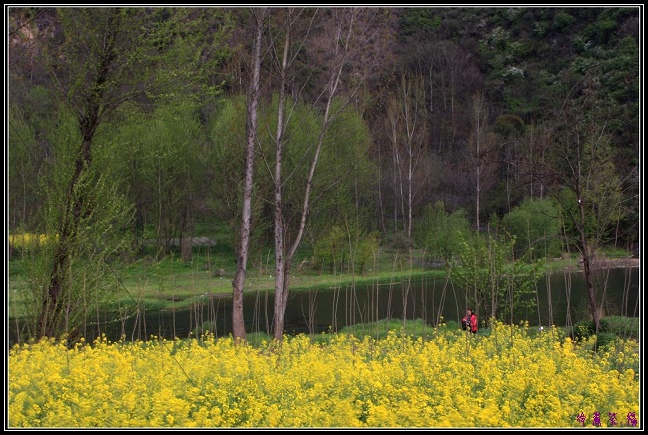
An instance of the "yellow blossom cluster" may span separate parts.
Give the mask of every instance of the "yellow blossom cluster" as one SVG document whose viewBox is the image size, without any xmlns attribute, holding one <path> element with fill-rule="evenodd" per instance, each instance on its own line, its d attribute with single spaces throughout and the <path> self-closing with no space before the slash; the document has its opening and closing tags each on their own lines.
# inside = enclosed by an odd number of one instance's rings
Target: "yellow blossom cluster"
<svg viewBox="0 0 648 435">
<path fill-rule="evenodd" d="M 10 234 L 8 238 L 9 238 L 9 246 L 15 249 L 20 249 L 26 251 L 37 249 L 39 247 L 44 245 L 47 241 L 47 236 L 44 234 L 21 233 L 17 234 Z"/>
<path fill-rule="evenodd" d="M 373 428 L 480 427 L 581 427 L 579 416 L 587 416 L 590 426 L 594 412 L 601 413 L 601 426 L 608 426 L 607 413 L 616 413 L 620 424 L 630 411 L 639 423 L 639 377 L 632 368 L 632 352 L 626 351 L 625 364 L 619 364 L 619 355 L 587 351 L 559 335 L 554 327 L 532 338 L 524 327 L 495 324 L 489 336 L 474 335 L 459 331 L 443 331 L 426 340 L 391 333 L 385 339 L 362 338 L 341 334 L 334 335 L 326 344 L 314 343 L 307 335 L 286 336 L 281 343 L 271 342 L 255 346 L 209 335 L 189 340 L 165 340 L 154 337 L 146 342 L 109 342 L 105 338 L 68 348 L 63 341 L 45 340 L 14 346 L 9 352 L 8 402 L 10 427 L 177 427 L 245 427 L 266 428 L 289 427 Z"/>
</svg>

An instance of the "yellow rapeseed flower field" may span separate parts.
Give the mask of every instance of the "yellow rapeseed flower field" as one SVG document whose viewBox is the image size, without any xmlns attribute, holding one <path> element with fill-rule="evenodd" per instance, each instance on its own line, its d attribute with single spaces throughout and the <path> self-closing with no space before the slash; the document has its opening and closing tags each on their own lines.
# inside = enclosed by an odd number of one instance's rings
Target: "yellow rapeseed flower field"
<svg viewBox="0 0 648 435">
<path fill-rule="evenodd" d="M 473 336 L 460 331 L 441 331 L 428 341 L 391 333 L 385 339 L 359 338 L 338 333 L 327 344 L 313 343 L 307 335 L 286 336 L 281 344 L 267 342 L 257 347 L 207 335 L 198 339 L 173 341 L 154 338 L 145 342 L 109 342 L 105 339 L 68 348 L 62 341 L 46 340 L 14 346 L 8 354 L 8 427 L 193 428 L 230 427 L 277 428 L 282 427 L 329 428 L 373 427 L 378 428 L 490 427 L 551 428 L 640 425 L 638 374 L 634 372 L 639 357 L 636 342 L 623 342 L 624 351 L 592 353 L 588 346 L 561 339 L 555 327 L 532 338 L 524 326 L 494 325 L 489 336 Z"/>
<path fill-rule="evenodd" d="M 43 246 L 48 242 L 48 237 L 44 234 L 22 233 L 16 234 L 9 234 L 8 239 L 9 245 L 11 248 L 26 251 L 32 251 L 37 249 Z M 58 240 L 58 235 L 56 237 Z"/>
</svg>

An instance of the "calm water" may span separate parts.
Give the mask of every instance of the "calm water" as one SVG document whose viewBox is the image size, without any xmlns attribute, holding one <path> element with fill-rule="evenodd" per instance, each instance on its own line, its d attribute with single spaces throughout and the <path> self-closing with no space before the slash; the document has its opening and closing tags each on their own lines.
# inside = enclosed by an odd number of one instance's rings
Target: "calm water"
<svg viewBox="0 0 648 435">
<path fill-rule="evenodd" d="M 386 319 L 424 319 L 428 324 L 435 325 L 440 315 L 445 319 L 459 322 L 466 308 L 465 289 L 457 288 L 445 279 L 428 279 L 413 281 L 402 281 L 386 284 L 294 292 L 290 294 L 285 317 L 285 332 L 289 334 L 300 333 L 317 333 L 335 331 L 348 325 Z M 146 313 L 142 316 L 110 321 L 106 319 L 97 324 L 87 326 L 86 337 L 89 341 L 101 333 L 106 333 L 109 340 L 117 341 L 123 334 L 128 339 L 147 339 L 153 334 L 171 339 L 175 337 L 186 338 L 190 331 L 201 332 L 201 328 L 208 326 L 219 336 L 231 333 L 231 298 L 206 298 L 204 302 L 191 309 L 169 312 Z M 582 273 L 553 273 L 538 281 L 536 293 L 531 297 L 537 301 L 536 306 L 513 312 L 513 322 L 528 321 L 531 326 L 550 325 L 563 326 L 590 318 L 588 297 Z M 598 304 L 602 304 L 604 315 L 639 316 L 640 301 L 639 286 L 639 268 L 615 268 L 595 271 L 595 284 Z M 244 316 L 247 332 L 271 331 L 274 297 L 271 291 L 247 295 L 244 299 Z M 15 324 L 10 323 L 10 342 L 16 341 Z M 499 311 L 505 312 L 509 321 L 510 313 L 502 306 Z M 489 316 L 482 310 L 480 318 Z"/>
</svg>

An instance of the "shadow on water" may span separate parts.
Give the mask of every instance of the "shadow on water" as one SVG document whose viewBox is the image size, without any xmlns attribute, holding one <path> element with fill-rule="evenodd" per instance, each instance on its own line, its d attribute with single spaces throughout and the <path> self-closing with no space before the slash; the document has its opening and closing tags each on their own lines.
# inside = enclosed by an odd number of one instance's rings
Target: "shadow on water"
<svg viewBox="0 0 648 435">
<path fill-rule="evenodd" d="M 437 325 L 441 319 L 459 322 L 467 306 L 465 289 L 457 288 L 444 279 L 425 278 L 391 283 L 290 292 L 285 317 L 285 334 L 335 332 L 348 325 L 372 322 L 384 319 L 423 319 L 427 324 Z M 93 323 L 85 327 L 85 339 L 90 342 L 103 333 L 110 341 L 118 341 L 123 337 L 127 340 L 148 340 L 152 335 L 169 339 L 184 338 L 210 330 L 218 336 L 231 334 L 232 297 L 205 296 L 203 300 L 190 308 L 181 310 L 146 312 L 120 319 L 106 313 Z M 513 312 L 513 323 L 528 321 L 530 326 L 548 325 L 563 326 L 590 319 L 588 296 L 582 273 L 555 272 L 546 274 L 537 284 L 534 306 Z M 639 316 L 639 268 L 599 269 L 594 276 L 598 302 L 603 316 L 622 315 L 633 317 Z M 247 333 L 262 332 L 270 334 L 272 323 L 274 296 L 273 290 L 244 295 L 244 315 Z M 16 342 L 17 321 L 9 321 L 9 345 Z"/>
</svg>

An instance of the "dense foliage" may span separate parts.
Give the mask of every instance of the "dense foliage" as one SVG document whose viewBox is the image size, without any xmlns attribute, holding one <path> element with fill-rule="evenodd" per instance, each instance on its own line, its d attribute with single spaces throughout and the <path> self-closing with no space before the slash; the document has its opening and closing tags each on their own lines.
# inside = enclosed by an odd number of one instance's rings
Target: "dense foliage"
<svg viewBox="0 0 648 435">
<path fill-rule="evenodd" d="M 327 8 L 272 9 L 264 26 L 252 221 L 251 258 L 261 257 L 278 233 L 273 221 L 276 200 L 272 193 L 279 83 L 287 96 L 283 123 L 282 236 L 287 242 L 304 233 L 300 256 L 310 258 L 310 266 L 333 271 L 355 266 L 362 273 L 372 254 L 381 243 L 401 250 L 424 249 L 430 262 L 445 263 L 462 254 L 457 240 L 493 231 L 516 237 L 511 258 L 557 256 L 564 252 L 579 252 L 587 276 L 591 262 L 603 246 L 635 251 L 639 240 L 639 8 L 545 7 Z M 145 243 L 155 243 L 157 259 L 169 254 L 174 241 L 180 240 L 183 262 L 192 259 L 192 236 L 210 236 L 225 223 L 233 240 L 238 231 L 244 171 L 243 153 L 253 27 L 248 8 L 73 8 L 11 7 L 8 15 L 9 105 L 8 229 L 14 234 L 42 234 L 51 242 L 29 273 L 28 294 L 36 334 L 72 333 L 78 317 L 100 308 L 105 294 L 119 288 L 113 268 L 143 255 Z M 284 40 L 290 68 L 279 68 Z M 349 30 L 344 39 L 331 33 L 334 24 Z M 598 327 L 597 303 L 590 293 L 591 312 Z M 12 243 L 9 253 L 33 254 Z M 475 289 L 475 303 L 483 300 L 486 288 Z M 349 56 L 338 66 L 336 47 Z M 325 95 L 335 96 L 327 105 Z"/>
<path fill-rule="evenodd" d="M 385 32 L 375 39 L 376 47 L 364 47 L 367 52 L 378 49 L 384 58 L 366 73 L 364 91 L 354 99 L 372 137 L 371 159 L 377 167 L 369 203 L 364 192 L 361 203 L 373 207 L 373 219 L 361 222 L 367 231 L 396 232 L 402 219 L 404 160 L 396 161 L 388 139 L 387 104 L 406 76 L 421 81 L 424 92 L 426 130 L 421 131 L 424 150 L 412 175 L 414 230 L 427 205 L 442 201 L 450 212 L 464 207 L 470 217 L 475 211 L 474 190 L 475 165 L 471 145 L 471 100 L 476 91 L 483 91 L 488 110 L 487 127 L 494 135 L 482 150 L 482 221 L 494 212 L 502 216 L 527 197 L 536 198 L 548 195 L 523 161 L 537 149 L 545 146 L 558 119 L 555 114 L 567 100 L 588 98 L 597 102 L 587 115 L 604 125 L 612 140 L 613 153 L 608 156 L 623 181 L 623 200 L 628 209 L 611 238 L 619 246 L 630 247 L 638 238 L 638 195 L 639 9 L 630 7 L 609 8 L 575 7 L 446 7 L 438 8 L 388 8 L 381 11 Z M 60 146 L 46 133 L 58 119 L 62 95 L 52 86 L 49 42 L 58 42 L 67 22 L 56 8 L 10 8 L 9 70 L 10 78 L 9 229 L 35 231 L 42 227 L 42 193 L 33 177 L 24 178 L 25 173 L 46 173 L 52 169 L 51 150 Z M 202 80 L 203 86 L 222 86 L 228 99 L 242 93 L 249 72 L 244 61 L 249 45 L 246 9 L 199 8 L 159 9 L 149 17 L 131 15 L 129 19 L 148 20 L 168 26 L 146 29 L 150 37 L 153 32 L 177 62 L 180 54 L 196 64 L 189 73 L 163 59 L 157 60 L 157 82 L 165 70 L 180 80 Z M 143 126 L 143 131 L 132 130 L 122 141 L 123 153 L 132 157 L 131 169 L 136 170 L 148 154 L 173 159 L 171 154 L 144 149 L 131 152 L 129 142 L 147 147 L 166 146 L 160 139 L 145 138 L 147 129 L 170 118 L 145 108 L 156 102 L 181 108 L 189 123 L 200 120 L 202 133 L 192 126 L 186 143 L 196 149 L 213 146 L 209 136 L 214 136 L 212 120 L 223 116 L 215 94 L 188 82 L 182 93 L 194 89 L 194 107 L 185 104 L 182 95 L 166 87 L 138 101 L 121 119 L 128 124 Z M 199 171 L 174 186 L 183 202 L 192 201 L 192 218 L 220 216 L 221 192 L 187 195 L 188 179 L 195 184 L 206 177 L 219 180 L 218 173 L 236 171 L 225 166 L 199 168 L 196 161 L 174 159 L 180 164 L 166 182 L 176 180 L 185 165 Z M 164 223 L 156 213 L 155 200 L 169 208 L 168 199 L 158 198 L 159 180 L 133 176 L 127 181 L 139 218 L 137 227 L 165 225 L 158 232 L 180 232 L 179 215 L 167 217 L 172 222 Z M 293 83 L 313 91 L 327 55 L 315 43 L 300 52 L 301 75 Z M 128 82 L 146 79 L 153 71 L 143 68 L 129 72 Z M 367 59 L 359 55 L 349 60 L 348 68 L 360 71 Z M 181 37 L 195 48 L 193 53 L 177 45 Z M 269 84 L 275 79 L 267 66 L 263 80 Z M 307 105 L 317 101 L 305 92 Z M 343 136 L 330 141 L 343 145 Z M 201 38 L 190 36 L 198 28 Z M 344 130 L 337 125 L 331 135 Z M 173 27 L 184 21 L 184 30 Z M 199 61 L 195 50 L 203 50 Z M 78 63 L 84 62 L 77 49 Z"/>
</svg>

